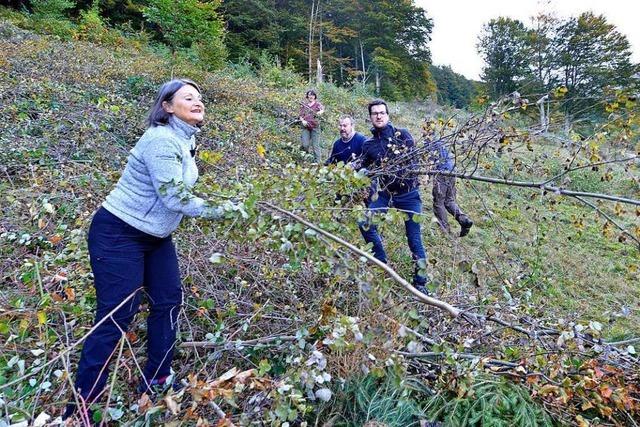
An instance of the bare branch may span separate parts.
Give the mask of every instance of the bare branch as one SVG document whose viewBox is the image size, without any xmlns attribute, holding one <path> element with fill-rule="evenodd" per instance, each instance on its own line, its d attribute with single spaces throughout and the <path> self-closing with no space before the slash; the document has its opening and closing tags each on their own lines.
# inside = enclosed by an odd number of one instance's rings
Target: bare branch
<svg viewBox="0 0 640 427">
<path fill-rule="evenodd" d="M 86 340 L 88 336 L 92 333 L 101 325 L 112 318 L 113 314 L 116 312 L 134 297 L 141 288 L 142 287 L 136 289 L 102 319 L 93 326 L 86 334 L 73 344 L 61 351 L 58 355 L 42 365 L 37 367 L 33 372 L 21 376 L 10 382 L 0 385 L 0 390 L 6 388 L 34 375 L 36 373 L 56 362 L 76 347 Z"/>
<path fill-rule="evenodd" d="M 461 310 L 443 301 L 426 295 L 419 291 L 403 278 L 394 270 L 386 264 L 378 260 L 370 254 L 362 250 L 350 243 L 333 234 L 326 231 L 298 216 L 290 212 L 270 203 L 261 201 L 258 204 L 281 213 L 293 219 L 347 248 L 358 255 L 364 257 L 370 262 L 376 265 L 382 269 L 392 278 L 420 300 L 425 303 L 446 311 L 454 318 L 462 314 Z"/>
<path fill-rule="evenodd" d="M 563 188 L 545 184 L 544 182 L 526 181 L 519 181 L 468 174 L 441 171 L 425 170 L 412 171 L 417 174 L 439 175 L 452 176 L 462 179 L 519 187 L 528 188 L 534 188 L 549 192 L 556 194 L 574 197 L 586 197 L 614 201 L 622 203 L 640 206 L 640 200 L 633 199 L 617 196 L 599 193 L 593 193 L 568 190 Z"/>
<path fill-rule="evenodd" d="M 284 335 L 282 336 L 264 337 L 251 340 L 241 341 L 231 341 L 223 343 L 216 343 L 208 341 L 194 341 L 181 343 L 179 347 L 184 348 L 212 348 L 221 347 L 228 348 L 254 346 L 264 344 L 269 344 L 277 342 L 287 342 L 296 341 L 298 338 L 294 336 Z"/>
<path fill-rule="evenodd" d="M 633 235 L 621 225 L 604 212 L 594 204 L 578 196 L 573 196 L 578 200 L 592 208 L 601 215 L 618 228 L 621 232 L 629 237 L 637 243 L 640 250 L 640 240 Z"/>
</svg>

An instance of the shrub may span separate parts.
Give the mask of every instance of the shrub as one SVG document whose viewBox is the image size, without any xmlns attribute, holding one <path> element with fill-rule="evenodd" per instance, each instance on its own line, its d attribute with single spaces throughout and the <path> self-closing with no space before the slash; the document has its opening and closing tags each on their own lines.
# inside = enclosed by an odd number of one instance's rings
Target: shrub
<svg viewBox="0 0 640 427">
<path fill-rule="evenodd" d="M 293 67 L 288 65 L 284 67 L 279 66 L 271 56 L 266 51 L 263 52 L 258 60 L 259 76 L 266 81 L 269 86 L 280 88 L 292 88 L 302 84 L 302 77 L 294 71 Z"/>
<path fill-rule="evenodd" d="M 74 24 L 67 19 L 67 11 L 75 6 L 75 2 L 71 0 L 33 0 L 31 3 L 33 12 L 32 19 L 23 20 L 19 21 L 15 20 L 13 22 L 25 29 L 33 30 L 39 33 L 50 34 L 57 36 L 65 40 L 70 40 L 74 35 Z"/>
<path fill-rule="evenodd" d="M 194 49 L 202 56 L 210 61 L 217 59 L 212 63 L 220 65 L 217 58 L 226 59 L 226 54 L 220 48 L 223 44 L 224 23 L 216 11 L 219 6 L 219 1 L 203 3 L 196 0 L 185 0 L 177 2 L 172 0 L 151 0 L 143 13 L 148 22 L 156 25 L 165 40 L 171 47 L 173 52 L 181 48 Z"/>
<path fill-rule="evenodd" d="M 31 2 L 33 13 L 37 18 L 42 18 L 58 20 L 63 20 L 67 18 L 66 13 L 75 6 L 75 2 L 71 0 L 32 0 Z"/>
<path fill-rule="evenodd" d="M 370 423 L 378 422 L 388 427 L 420 426 L 420 419 L 425 419 L 425 414 L 415 397 L 417 390 L 397 375 L 390 373 L 381 379 L 371 375 L 354 379 L 346 383 L 344 390 L 336 395 L 337 402 L 332 404 L 334 412 L 339 411 L 340 420 L 335 425 L 348 426 L 360 426 Z"/>
<path fill-rule="evenodd" d="M 497 377 L 481 375 L 472 379 L 473 382 L 464 389 L 465 385 L 458 384 L 457 396 L 453 391 L 446 393 L 440 393 L 428 399 L 426 408 L 427 414 L 431 417 L 436 418 L 451 426 L 516 426 L 521 427 L 552 426 L 553 422 L 542 406 L 532 401 L 528 390 L 522 386 Z"/>
<path fill-rule="evenodd" d="M 70 21 L 65 19 L 45 18 L 34 18 L 26 28 L 42 34 L 50 34 L 58 37 L 64 40 L 71 40 L 75 34 L 75 25 Z"/>
<path fill-rule="evenodd" d="M 123 38 L 117 30 L 109 29 L 105 24 L 101 16 L 96 4 L 89 9 L 81 12 L 78 25 L 77 35 L 79 39 L 110 45 L 117 45 L 122 44 Z"/>
</svg>

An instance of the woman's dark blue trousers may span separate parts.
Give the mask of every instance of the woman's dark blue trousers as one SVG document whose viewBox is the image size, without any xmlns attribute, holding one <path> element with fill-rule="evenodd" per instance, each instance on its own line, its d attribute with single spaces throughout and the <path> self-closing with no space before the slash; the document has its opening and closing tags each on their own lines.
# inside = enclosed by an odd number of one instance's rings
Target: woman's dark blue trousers
<svg viewBox="0 0 640 427">
<path fill-rule="evenodd" d="M 119 341 L 128 328 L 138 310 L 142 293 L 147 294 L 150 310 L 147 321 L 147 347 L 148 359 L 142 375 L 148 381 L 169 375 L 176 335 L 177 320 L 182 300 L 182 293 L 177 256 L 171 236 L 160 238 L 149 235 L 127 224 L 104 208 L 100 208 L 95 214 L 89 231 L 88 244 L 91 265 L 94 276 L 97 301 L 95 324 L 107 316 L 134 291 L 136 295 L 115 312 L 89 335 L 84 344 L 77 372 L 76 387 L 83 398 L 90 404 L 99 397 L 107 383 L 109 362 L 117 357 Z"/>
</svg>

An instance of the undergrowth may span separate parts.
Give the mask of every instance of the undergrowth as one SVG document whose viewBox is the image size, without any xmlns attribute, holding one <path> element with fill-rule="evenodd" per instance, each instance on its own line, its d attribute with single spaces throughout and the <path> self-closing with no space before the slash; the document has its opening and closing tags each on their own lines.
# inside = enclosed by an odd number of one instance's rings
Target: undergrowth
<svg viewBox="0 0 640 427">
<path fill-rule="evenodd" d="M 78 40 L 34 34 L 35 20 L 1 9 L 0 29 L 0 133 L 0 211 L 0 385 L 17 382 L 0 390 L 0 412 L 13 424 L 42 414 L 57 416 L 71 396 L 70 385 L 80 351 L 74 345 L 90 330 L 95 300 L 85 241 L 91 215 L 120 176 L 128 151 L 144 130 L 144 116 L 158 86 L 173 73 L 199 81 L 207 106 L 207 122 L 198 137 L 201 178 L 195 190 L 216 202 L 232 197 L 245 201 L 249 219 L 231 213 L 219 224 L 187 219 L 174 236 L 180 256 L 185 298 L 174 370 L 187 387 L 151 403 L 132 391 L 145 350 L 145 308 L 126 336 L 127 348 L 115 374 L 111 405 L 99 404 L 113 422 L 125 424 L 166 423 L 211 424 L 221 419 L 217 406 L 236 424 L 300 425 L 334 420 L 337 425 L 412 425 L 440 421 L 450 425 L 547 425 L 551 422 L 576 424 L 582 419 L 621 423 L 629 412 L 637 416 L 637 380 L 586 350 L 585 335 L 597 340 L 631 338 L 640 332 L 638 251 L 598 214 L 574 201 L 541 192 L 458 180 L 459 202 L 476 223 L 465 239 L 442 234 L 431 216 L 429 186 L 422 189 L 425 212 L 420 217 L 435 297 L 475 313 L 500 316 L 510 322 L 558 332 L 541 343 L 508 328 L 489 323 L 476 325 L 457 320 L 415 300 L 393 280 L 318 232 L 265 207 L 264 202 L 276 204 L 365 249 L 356 224 L 365 211 L 358 195 L 370 182 L 345 166 L 324 168 L 312 165 L 300 149 L 295 120 L 306 83 L 265 56 L 257 69 L 242 63 L 213 73 L 173 59 L 140 41 L 102 39 L 103 28 L 90 14 L 83 17 L 85 35 Z M 486 153 L 479 166 L 482 173 L 526 179 L 561 171 L 567 150 L 543 139 L 532 146 L 511 146 Z M 321 138 L 325 151 L 337 136 L 335 125 L 340 114 L 355 114 L 358 130 L 368 134 L 366 115 L 367 92 L 324 84 L 317 88 L 327 109 Z M 403 233 L 403 214 L 391 209 L 380 225 L 392 266 L 403 278 L 412 276 L 413 266 Z M 470 116 L 429 103 L 390 104 L 394 124 L 407 127 L 418 140 L 426 117 Z M 568 176 L 573 186 L 636 196 L 638 183 L 614 166 L 610 177 L 599 181 L 595 170 Z M 637 211 L 599 205 L 632 231 L 637 224 Z M 485 359 L 498 359 L 509 364 L 510 379 L 501 379 Z M 335 193 L 355 195 L 347 204 L 336 204 Z M 620 350 L 624 357 L 633 357 L 635 350 L 631 342 Z M 471 372 L 476 374 L 469 383 L 459 380 Z M 128 50 L 129 43 L 140 43 L 140 49 Z"/>
</svg>

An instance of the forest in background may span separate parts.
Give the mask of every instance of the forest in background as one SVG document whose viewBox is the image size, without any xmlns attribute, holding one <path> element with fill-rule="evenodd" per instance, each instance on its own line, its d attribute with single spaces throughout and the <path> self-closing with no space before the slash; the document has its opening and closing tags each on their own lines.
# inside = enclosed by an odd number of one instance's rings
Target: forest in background
<svg viewBox="0 0 640 427">
<path fill-rule="evenodd" d="M 543 124 L 536 100 L 522 83 L 506 97 L 481 93 L 465 111 L 415 99 L 390 104 L 394 123 L 407 128 L 418 138 L 440 139 L 456 154 L 460 174 L 460 201 L 477 223 L 465 240 L 441 235 L 428 210 L 418 220 L 423 223 L 434 302 L 416 297 L 401 278 L 411 276 L 412 265 L 402 233 L 402 215 L 392 209 L 380 224 L 392 262 L 388 270 L 372 265 L 355 225 L 364 213 L 360 202 L 335 205 L 335 193 L 367 188 L 368 179 L 343 167 L 314 167 L 300 150 L 295 122 L 300 94 L 309 87 L 308 60 L 295 67 L 270 54 L 233 62 L 224 27 L 211 27 L 211 36 L 220 35 L 225 55 L 177 34 L 127 29 L 107 20 L 99 8 L 74 8 L 71 1 L 41 1 L 32 13 L 0 8 L 0 117 L 1 171 L 0 270 L 0 425 L 36 424 L 59 415 L 67 398 L 80 344 L 90 328 L 95 301 L 85 241 L 91 214 L 117 180 L 129 149 L 143 130 L 144 115 L 159 84 L 172 74 L 194 78 L 201 84 L 209 110 L 199 157 L 202 176 L 196 191 L 217 201 L 237 196 L 246 202 L 248 218 L 229 211 L 222 222 L 187 221 L 176 235 L 186 289 L 175 375 L 186 386 L 180 393 L 169 390 L 156 401 L 132 393 L 145 344 L 145 309 L 124 339 L 109 387 L 109 399 L 95 406 L 97 420 L 131 424 L 407 426 L 441 422 L 447 425 L 634 425 L 639 415 L 637 342 L 640 329 L 638 245 L 640 241 L 639 110 L 633 87 L 610 87 L 586 109 L 593 116 L 584 127 L 566 117 L 570 88 L 557 81 L 549 85 Z M 310 77 L 327 109 L 324 150 L 335 135 L 331 126 L 343 112 L 355 115 L 360 131 L 366 131 L 366 103 L 375 93 L 375 83 L 317 81 L 317 69 Z M 423 151 L 417 153 L 423 175 L 432 168 Z M 163 5 L 147 14 L 162 22 Z M 424 205 L 430 205 L 429 186 L 423 189 Z M 354 244 L 356 251 L 338 242 L 335 236 Z M 219 4 L 198 19 L 221 11 Z M 200 20 L 171 23 L 197 26 Z M 463 83 L 452 78 L 452 92 Z"/>
<path fill-rule="evenodd" d="M 220 68 L 225 61 L 257 65 L 268 60 L 303 75 L 314 84 L 325 81 L 344 86 L 359 85 L 390 100 L 435 98 L 462 107 L 470 103 L 475 92 L 474 84 L 449 68 L 432 66 L 428 44 L 433 24 L 426 11 L 415 6 L 411 0 L 383 2 L 332 0 L 294 1 L 258 0 L 243 1 L 237 0 L 200 2 L 196 0 L 177 1 L 161 0 L 109 0 L 103 1 L 38 0 L 13 2 L 15 9 L 31 11 L 60 36 L 73 37 L 74 31 L 71 26 L 62 22 L 68 18 L 77 22 L 79 32 L 89 38 L 99 37 L 99 32 L 108 27 L 125 35 L 133 35 L 166 45 L 172 52 L 197 58 L 202 65 L 212 69 Z"/>
</svg>

